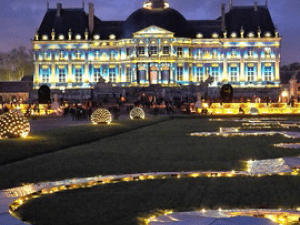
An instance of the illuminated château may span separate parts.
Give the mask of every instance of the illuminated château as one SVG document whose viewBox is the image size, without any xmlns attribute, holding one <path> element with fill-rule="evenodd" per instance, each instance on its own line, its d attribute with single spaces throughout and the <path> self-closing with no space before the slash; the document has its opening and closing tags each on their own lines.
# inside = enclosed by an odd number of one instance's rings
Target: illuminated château
<svg viewBox="0 0 300 225">
<path fill-rule="evenodd" d="M 42 85 L 47 85 L 52 90 L 57 92 L 68 90 L 80 92 L 81 96 L 89 95 L 90 91 L 101 78 L 115 86 L 125 87 L 157 85 L 173 87 L 193 84 L 198 85 L 210 75 L 214 81 L 210 86 L 210 90 L 219 89 L 224 83 L 230 83 L 236 89 L 259 88 L 263 89 L 278 88 L 280 82 L 279 71 L 281 38 L 272 21 L 267 5 L 237 6 L 230 4 L 229 11 L 225 13 L 225 4 L 221 5 L 221 16 L 215 20 L 187 20 L 177 11 L 169 7 L 169 3 L 162 0 L 151 0 L 144 3 L 143 7 L 134 12 L 124 21 L 102 21 L 94 15 L 94 6 L 90 2 L 87 14 L 84 8 L 64 9 L 59 2 L 56 9 L 48 9 L 33 41 L 34 71 L 34 89 L 38 89 Z"/>
</svg>

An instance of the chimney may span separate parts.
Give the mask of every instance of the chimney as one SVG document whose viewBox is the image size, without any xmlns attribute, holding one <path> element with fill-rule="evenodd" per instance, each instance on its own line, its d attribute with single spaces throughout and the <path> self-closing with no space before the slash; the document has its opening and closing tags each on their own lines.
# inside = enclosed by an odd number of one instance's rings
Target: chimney
<svg viewBox="0 0 300 225">
<path fill-rule="evenodd" d="M 258 3 L 256 1 L 254 4 L 254 11 L 258 11 Z"/>
<path fill-rule="evenodd" d="M 225 29 L 225 5 L 223 2 L 221 5 L 221 30 L 224 31 Z"/>
<path fill-rule="evenodd" d="M 61 16 L 62 4 L 61 3 L 57 3 L 57 17 L 60 17 Z"/>
<path fill-rule="evenodd" d="M 89 30 L 90 34 L 92 34 L 94 30 L 94 7 L 93 3 L 89 3 Z"/>
</svg>

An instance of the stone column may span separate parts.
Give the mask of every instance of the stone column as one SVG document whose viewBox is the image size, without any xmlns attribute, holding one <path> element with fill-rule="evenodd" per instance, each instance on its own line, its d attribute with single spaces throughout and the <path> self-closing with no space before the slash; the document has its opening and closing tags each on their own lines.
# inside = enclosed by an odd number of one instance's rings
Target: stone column
<svg viewBox="0 0 300 225">
<path fill-rule="evenodd" d="M 68 65 L 68 69 L 67 82 L 73 82 L 73 79 L 72 74 L 73 76 L 72 71 L 72 65 L 69 61 Z"/>
<path fill-rule="evenodd" d="M 278 55 L 276 56 L 275 69 L 275 81 L 280 82 L 280 56 Z"/>
<path fill-rule="evenodd" d="M 33 75 L 34 79 L 34 83 L 39 83 L 40 81 L 39 65 L 39 64 L 40 63 L 36 62 L 34 64 L 34 77 Z"/>
<path fill-rule="evenodd" d="M 222 80 L 228 81 L 228 65 L 227 60 L 224 60 L 223 65 L 223 79 Z"/>
<path fill-rule="evenodd" d="M 53 83 L 57 82 L 56 75 L 56 66 L 57 65 L 53 64 L 51 66 L 51 72 L 50 83 Z"/>
<path fill-rule="evenodd" d="M 259 58 L 257 68 L 257 79 L 255 80 L 262 80 L 261 69 L 261 60 L 259 56 Z"/>
<path fill-rule="evenodd" d="M 86 81 L 90 82 L 89 75 L 89 66 L 87 62 L 86 62 L 84 66 L 84 73 L 83 82 L 87 82 Z"/>
<path fill-rule="evenodd" d="M 242 59 L 240 66 L 241 64 L 240 69 L 240 79 L 238 80 L 239 82 L 244 81 L 245 81 L 245 65 L 243 60 Z"/>
</svg>

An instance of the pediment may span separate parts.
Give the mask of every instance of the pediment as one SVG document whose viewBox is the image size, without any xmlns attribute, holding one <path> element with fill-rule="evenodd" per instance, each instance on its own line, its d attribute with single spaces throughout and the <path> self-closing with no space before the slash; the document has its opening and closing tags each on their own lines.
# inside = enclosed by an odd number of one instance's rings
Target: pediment
<svg viewBox="0 0 300 225">
<path fill-rule="evenodd" d="M 146 37 L 150 36 L 154 37 L 157 36 L 170 37 L 174 37 L 174 33 L 170 31 L 164 29 L 160 27 L 153 25 L 152 25 L 134 33 L 133 36 L 136 37 Z"/>
</svg>

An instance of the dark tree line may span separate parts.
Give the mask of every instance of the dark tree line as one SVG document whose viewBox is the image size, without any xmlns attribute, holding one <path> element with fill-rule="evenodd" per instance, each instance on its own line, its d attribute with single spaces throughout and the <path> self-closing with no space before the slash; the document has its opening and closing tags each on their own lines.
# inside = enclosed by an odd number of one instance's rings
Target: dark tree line
<svg viewBox="0 0 300 225">
<path fill-rule="evenodd" d="M 21 77 L 28 75 L 32 75 L 33 71 L 33 65 L 32 52 L 27 50 L 24 46 L 20 46 L 17 48 L 15 48 L 9 52 L 0 52 L 0 81 L 19 81 L 23 78 Z"/>
</svg>

